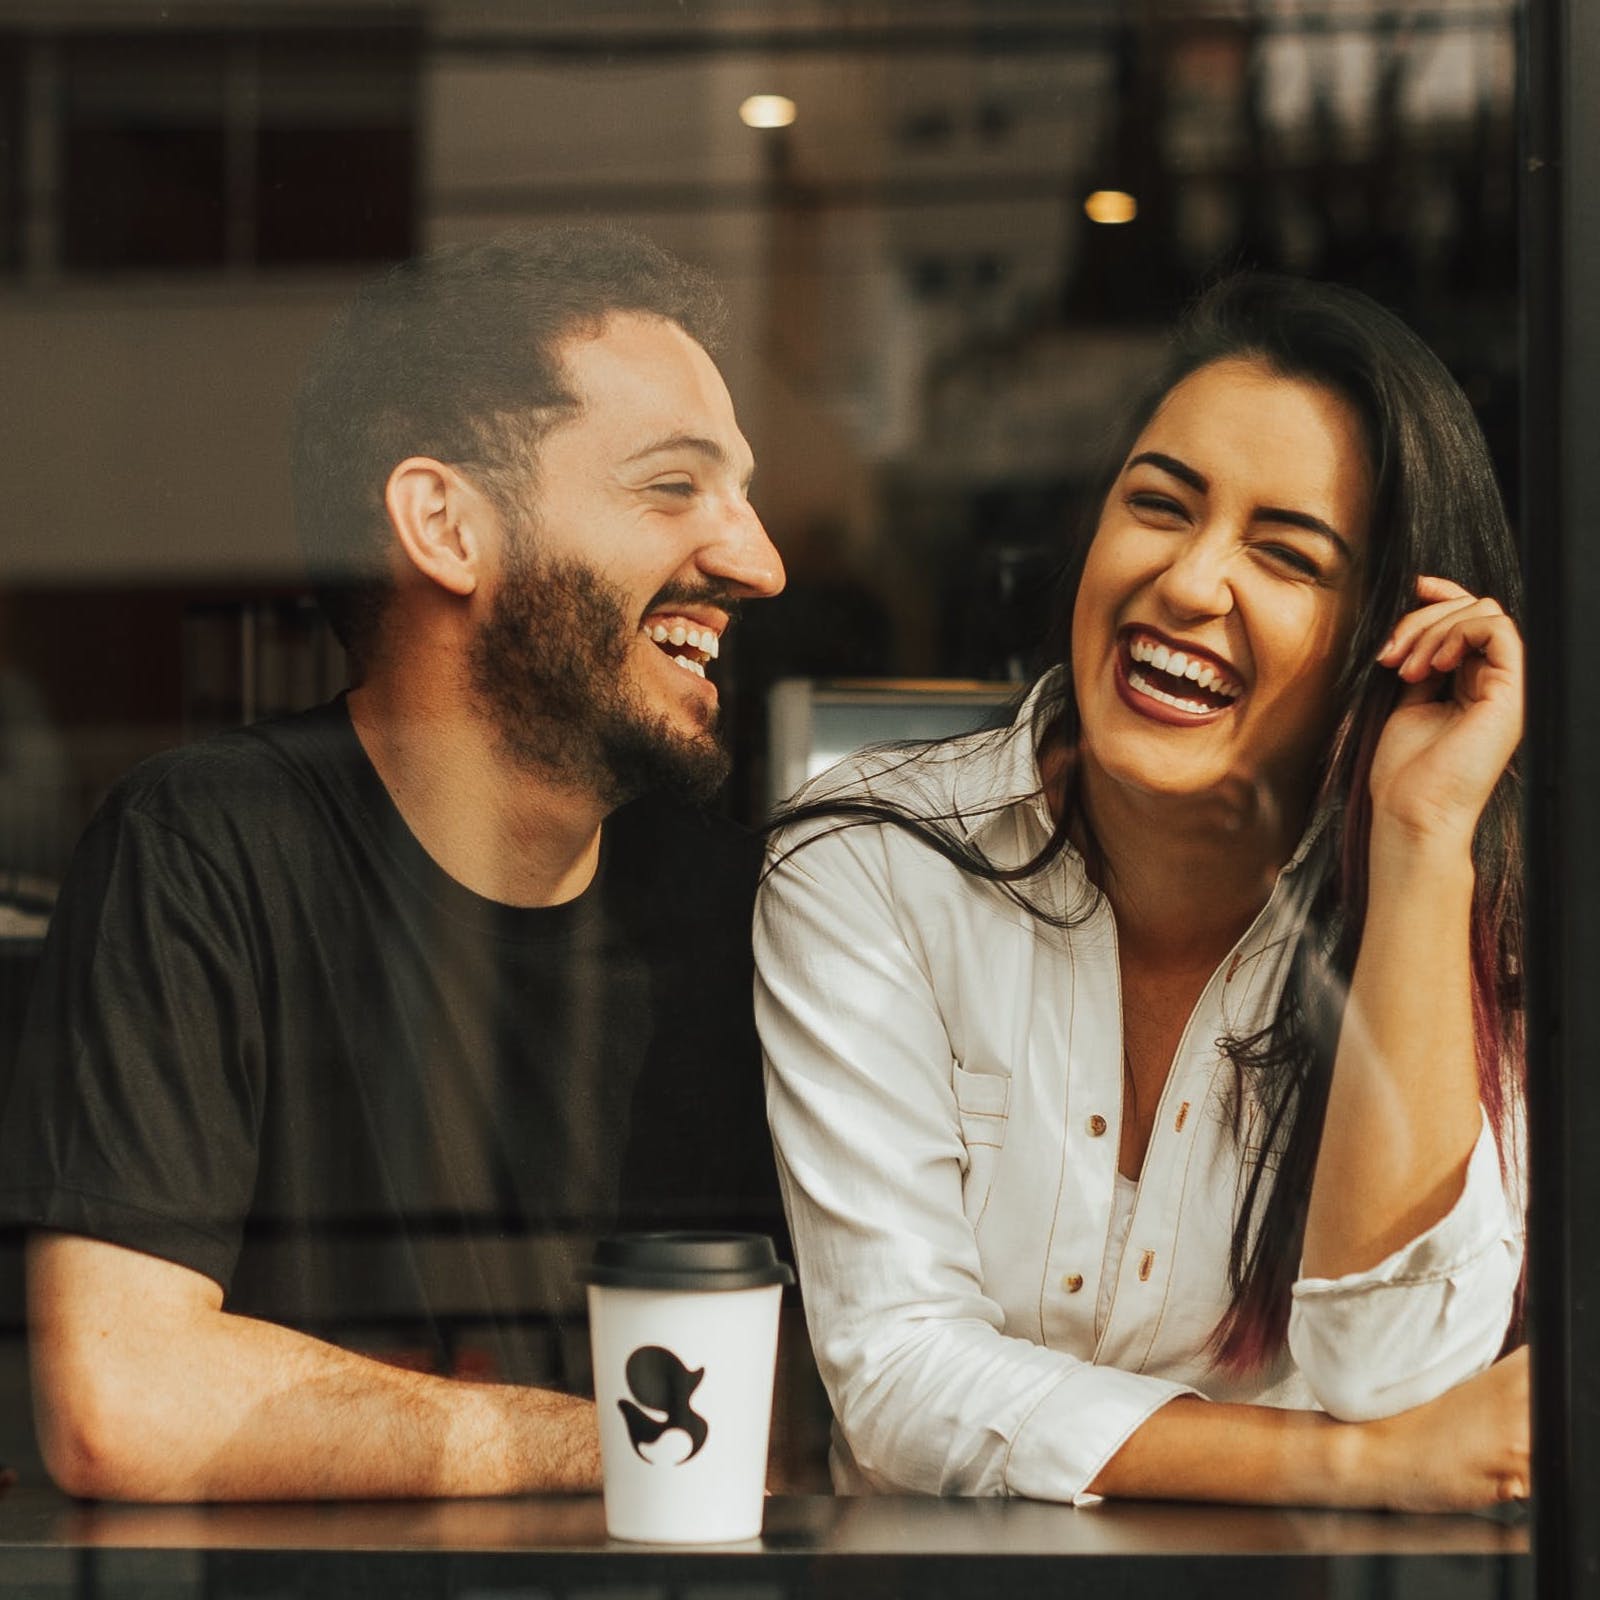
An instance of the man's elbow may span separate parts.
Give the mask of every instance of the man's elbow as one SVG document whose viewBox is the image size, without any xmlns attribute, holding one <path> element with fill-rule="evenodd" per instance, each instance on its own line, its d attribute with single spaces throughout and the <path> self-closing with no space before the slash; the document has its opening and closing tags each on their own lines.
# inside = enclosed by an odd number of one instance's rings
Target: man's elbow
<svg viewBox="0 0 1600 1600">
<path fill-rule="evenodd" d="M 51 1417 L 47 1422 L 41 1407 L 39 1415 L 39 1447 L 44 1466 L 55 1485 L 67 1494 L 86 1499 L 132 1499 L 126 1480 L 125 1452 L 114 1430 L 77 1413 Z"/>
<path fill-rule="evenodd" d="M 132 1501 L 193 1499 L 172 1476 L 173 1461 L 160 1459 L 164 1452 L 156 1447 L 130 1396 L 116 1394 L 107 1382 L 91 1380 L 72 1384 L 69 1392 L 35 1392 L 35 1409 L 40 1454 L 49 1477 L 63 1492 L 79 1498 Z"/>
<path fill-rule="evenodd" d="M 181 1266 L 100 1240 L 66 1234 L 40 1233 L 28 1242 L 27 1280 L 31 1376 L 37 1436 L 44 1467 L 61 1490 L 85 1498 L 146 1501 L 206 1499 L 202 1478 L 215 1430 L 215 1409 L 197 1375 L 205 1370 L 207 1320 L 217 1311 L 222 1292 L 214 1283 Z"/>
</svg>

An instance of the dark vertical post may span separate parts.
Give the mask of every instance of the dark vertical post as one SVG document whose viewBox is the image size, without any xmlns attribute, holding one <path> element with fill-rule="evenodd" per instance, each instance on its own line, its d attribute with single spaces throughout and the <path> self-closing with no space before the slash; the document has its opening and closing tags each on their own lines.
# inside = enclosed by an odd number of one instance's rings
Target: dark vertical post
<svg viewBox="0 0 1600 1600">
<path fill-rule="evenodd" d="M 1600 1600 L 1600 1300 L 1600 674 L 1588 662 L 1600 609 L 1600 16 L 1591 0 L 1528 0 L 1525 12 L 1523 263 L 1525 363 L 1523 538 L 1529 587 L 1529 870 L 1532 912 L 1530 1049 L 1534 1151 L 1532 1232 L 1536 1502 L 1535 1541 L 1539 1593 L 1564 1600 Z"/>
</svg>

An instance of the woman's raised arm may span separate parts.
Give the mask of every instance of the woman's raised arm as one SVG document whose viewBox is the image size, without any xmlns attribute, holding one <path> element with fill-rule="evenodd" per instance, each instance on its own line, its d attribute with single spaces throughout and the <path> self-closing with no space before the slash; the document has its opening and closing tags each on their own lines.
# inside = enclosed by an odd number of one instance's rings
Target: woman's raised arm
<svg viewBox="0 0 1600 1600">
<path fill-rule="evenodd" d="M 1336 1061 L 1306 1231 L 1304 1263 L 1307 1276 L 1332 1278 L 1370 1268 L 1444 1217 L 1458 1197 L 1481 1125 L 1470 981 L 1470 921 L 1474 878 L 1471 841 L 1484 805 L 1519 742 L 1522 716 L 1522 647 L 1515 626 L 1494 601 L 1476 599 L 1448 580 L 1426 577 L 1417 584 L 1422 606 L 1403 619 L 1379 659 L 1397 669 L 1406 688 L 1379 741 L 1373 763 L 1369 903 Z"/>
<path fill-rule="evenodd" d="M 1503 1336 L 1521 1253 L 1514 1211 L 1506 1202 L 1493 1143 L 1480 1102 L 1470 971 L 1474 829 L 1521 736 L 1523 651 L 1515 626 L 1494 601 L 1477 599 L 1446 579 L 1418 581 L 1419 608 L 1404 618 L 1378 659 L 1397 670 L 1405 687 L 1377 745 L 1371 776 L 1372 816 L 1367 913 L 1340 1037 L 1308 1215 L 1292 1345 L 1324 1403 L 1346 1415 L 1373 1415 L 1396 1407 L 1379 1392 L 1329 1375 L 1320 1386 L 1317 1320 L 1320 1300 L 1337 1303 L 1340 1278 L 1374 1272 L 1390 1283 L 1475 1277 L 1471 1292 L 1450 1295 L 1460 1310 L 1444 1339 L 1478 1346 L 1468 1371 L 1487 1364 Z M 1340 1342 L 1358 1343 L 1341 1327 Z"/>
</svg>

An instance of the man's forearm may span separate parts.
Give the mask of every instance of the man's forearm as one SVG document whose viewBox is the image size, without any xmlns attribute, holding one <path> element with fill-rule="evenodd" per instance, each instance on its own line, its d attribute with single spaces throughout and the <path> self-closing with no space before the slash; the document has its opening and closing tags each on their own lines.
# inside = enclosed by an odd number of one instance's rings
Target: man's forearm
<svg viewBox="0 0 1600 1600">
<path fill-rule="evenodd" d="M 592 1403 L 552 1391 L 457 1380 L 402 1370 L 268 1323 L 221 1314 L 199 1351 L 208 1377 L 189 1383 L 183 1402 L 152 1422 L 166 1437 L 149 1464 L 163 1479 L 123 1497 L 173 1500 L 481 1496 L 547 1490 L 591 1490 L 599 1486 L 598 1440 Z"/>
<path fill-rule="evenodd" d="M 59 1236 L 30 1246 L 33 1367 L 42 1446 L 53 1477 L 71 1492 L 102 1498 L 154 1500 L 419 1497 L 594 1489 L 600 1481 L 594 1407 L 584 1400 L 531 1388 L 465 1382 L 402 1370 L 277 1325 L 231 1314 L 191 1298 L 197 1278 L 185 1269 L 92 1241 Z"/>
</svg>

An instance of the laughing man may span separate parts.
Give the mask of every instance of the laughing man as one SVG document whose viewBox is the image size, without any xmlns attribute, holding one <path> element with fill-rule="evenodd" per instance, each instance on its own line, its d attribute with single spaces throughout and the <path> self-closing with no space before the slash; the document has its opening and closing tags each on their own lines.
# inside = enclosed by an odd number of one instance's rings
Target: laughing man
<svg viewBox="0 0 1600 1600">
<path fill-rule="evenodd" d="M 595 1486 L 599 1452 L 570 1310 L 574 1271 L 592 1233 L 620 1223 L 717 1224 L 766 1204 L 771 1179 L 750 1010 L 748 915 L 757 855 L 735 831 L 695 808 L 727 775 L 718 727 L 717 656 L 739 603 L 780 589 L 783 567 L 747 497 L 752 458 L 711 355 L 717 298 L 700 274 L 628 235 L 575 231 L 516 237 L 411 263 L 364 292 L 326 341 L 302 396 L 294 464 L 301 531 L 351 665 L 351 690 L 330 705 L 158 758 L 126 779 L 88 830 L 61 896 L 0 1149 L 0 1215 L 30 1229 L 28 1280 L 40 1443 L 51 1475 L 74 1494 L 152 1500 L 470 1495 Z"/>
</svg>

